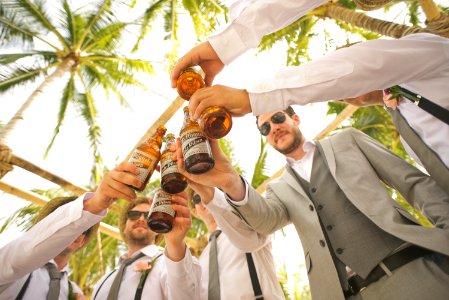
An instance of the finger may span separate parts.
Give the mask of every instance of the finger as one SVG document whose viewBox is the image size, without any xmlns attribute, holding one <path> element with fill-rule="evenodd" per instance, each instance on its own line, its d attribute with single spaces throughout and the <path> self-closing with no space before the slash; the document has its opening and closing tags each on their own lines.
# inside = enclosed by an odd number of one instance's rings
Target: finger
<svg viewBox="0 0 449 300">
<path fill-rule="evenodd" d="M 196 114 L 197 107 L 199 104 L 201 100 L 202 91 L 204 88 L 197 90 L 191 97 L 189 100 L 189 105 L 188 103 L 189 109 L 189 113 L 192 120 L 196 120 L 199 116 L 198 117 L 194 117 Z"/>
<path fill-rule="evenodd" d="M 206 74 L 204 79 L 206 87 L 207 86 L 212 86 L 214 78 L 215 78 L 215 75 L 210 75 Z"/>
<path fill-rule="evenodd" d="M 129 172 L 136 175 L 139 174 L 139 168 L 136 167 L 133 163 L 126 161 L 124 161 L 115 167 L 113 171 L 115 170 L 121 172 Z"/>
<path fill-rule="evenodd" d="M 175 204 L 172 204 L 173 211 L 174 209 L 176 213 L 176 218 L 190 218 L 190 210 L 187 206 Z"/>
</svg>

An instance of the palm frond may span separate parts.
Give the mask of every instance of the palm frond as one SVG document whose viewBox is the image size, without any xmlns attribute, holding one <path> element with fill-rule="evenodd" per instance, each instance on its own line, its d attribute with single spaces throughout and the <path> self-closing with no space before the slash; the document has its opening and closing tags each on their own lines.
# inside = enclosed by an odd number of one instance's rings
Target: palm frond
<svg viewBox="0 0 449 300">
<path fill-rule="evenodd" d="M 56 63 L 43 67 L 32 67 L 24 65 L 12 64 L 7 65 L 0 69 L 0 92 L 5 92 L 11 88 L 19 85 L 23 85 L 27 83 L 33 82 L 41 75 L 46 75 L 48 70 L 56 66 L 60 63 Z"/>
<path fill-rule="evenodd" d="M 30 229 L 34 223 L 35 218 L 41 207 L 32 204 L 21 208 L 8 217 L 5 221 L 0 227 L 0 234 L 7 229 L 12 225 L 14 225 L 22 231 L 26 231 Z"/>
<path fill-rule="evenodd" d="M 87 38 L 83 44 L 82 48 L 84 52 L 93 52 L 98 51 L 101 53 L 107 53 L 111 51 L 115 51 L 118 47 L 123 34 L 124 30 L 129 24 L 124 22 L 118 22 L 109 25 L 93 33 Z"/>
<path fill-rule="evenodd" d="M 168 1 L 165 0 L 159 0 L 149 6 L 145 11 L 142 17 L 140 17 L 140 32 L 136 42 L 132 50 L 132 52 L 136 52 L 140 47 L 140 45 L 143 40 L 151 29 L 152 27 L 152 23 L 155 19 L 158 13 L 162 11 L 163 11 L 164 4 Z"/>
<path fill-rule="evenodd" d="M 264 138 L 260 137 L 260 150 L 258 158 L 254 167 L 253 177 L 252 178 L 251 185 L 254 189 L 255 188 L 259 187 L 265 180 L 269 178 L 269 177 L 270 176 L 266 175 L 267 170 L 266 165 L 266 160 L 268 153 L 266 148 L 267 144 L 268 143 L 262 139 Z"/>
<path fill-rule="evenodd" d="M 45 152 L 44 157 L 45 158 L 46 158 L 54 143 L 55 139 L 59 132 L 59 130 L 63 123 L 65 116 L 68 104 L 71 100 L 73 100 L 75 93 L 75 86 L 74 77 L 73 73 L 72 73 L 63 91 L 62 96 L 60 103 L 60 108 L 58 114 L 57 124 L 55 128 L 50 142 Z"/>
<path fill-rule="evenodd" d="M 232 141 L 228 139 L 224 138 L 220 139 L 219 140 L 219 145 L 222 150 L 226 156 L 230 159 L 233 165 L 233 167 L 237 172 L 238 174 L 243 175 L 245 174 L 245 171 L 239 166 L 239 162 L 236 160 L 233 147 L 232 146 Z"/>
</svg>

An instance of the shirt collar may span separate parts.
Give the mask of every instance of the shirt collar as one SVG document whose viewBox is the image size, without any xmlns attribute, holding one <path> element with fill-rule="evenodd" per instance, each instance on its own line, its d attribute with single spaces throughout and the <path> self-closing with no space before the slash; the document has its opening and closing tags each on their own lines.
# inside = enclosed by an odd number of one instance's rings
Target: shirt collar
<svg viewBox="0 0 449 300">
<path fill-rule="evenodd" d="M 132 256 L 133 257 L 137 255 L 141 252 L 142 253 L 151 258 L 156 256 L 164 251 L 165 250 L 161 247 L 156 245 L 149 245 L 145 247 L 134 253 Z M 121 254 L 119 261 L 122 262 L 126 259 L 128 258 L 126 253 L 122 255 Z"/>
<path fill-rule="evenodd" d="M 301 159 L 297 160 L 294 159 L 289 157 L 286 157 L 287 164 L 290 166 L 293 166 L 294 164 L 302 162 L 302 160 L 309 156 L 311 152 L 312 153 L 313 153 L 316 147 L 316 145 L 315 141 L 306 139 L 304 142 L 303 147 L 305 154 Z"/>
</svg>

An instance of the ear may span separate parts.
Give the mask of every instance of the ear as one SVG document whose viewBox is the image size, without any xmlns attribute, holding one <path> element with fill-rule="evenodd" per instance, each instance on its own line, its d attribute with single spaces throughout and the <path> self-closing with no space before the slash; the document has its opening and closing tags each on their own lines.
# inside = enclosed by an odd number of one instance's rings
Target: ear
<svg viewBox="0 0 449 300">
<path fill-rule="evenodd" d="M 300 123 L 300 119 L 298 115 L 296 114 L 294 114 L 291 118 L 293 119 L 296 125 L 299 125 Z"/>
<path fill-rule="evenodd" d="M 87 244 L 88 240 L 85 234 L 82 234 L 78 237 L 77 237 L 73 243 L 76 244 L 77 244 L 78 248 L 79 249 L 83 247 Z"/>
</svg>

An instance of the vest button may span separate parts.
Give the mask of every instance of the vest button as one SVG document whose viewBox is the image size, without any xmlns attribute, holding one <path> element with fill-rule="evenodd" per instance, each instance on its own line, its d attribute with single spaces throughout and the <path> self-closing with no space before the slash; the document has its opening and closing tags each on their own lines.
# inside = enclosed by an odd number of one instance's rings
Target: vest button
<svg viewBox="0 0 449 300">
<path fill-rule="evenodd" d="M 322 210 L 323 209 L 323 205 L 318 205 L 317 208 L 317 210 Z"/>
<path fill-rule="evenodd" d="M 342 254 L 343 253 L 343 249 L 341 248 L 337 248 L 336 250 L 337 254 Z"/>
<path fill-rule="evenodd" d="M 326 247 L 324 246 L 326 245 L 324 240 L 320 240 L 319 242 L 322 247 Z"/>
<path fill-rule="evenodd" d="M 334 228 L 333 227 L 332 225 L 328 225 L 327 227 L 326 225 L 326 229 L 329 231 L 330 231 Z"/>
<path fill-rule="evenodd" d="M 309 205 L 310 212 L 311 211 L 315 210 L 313 209 L 315 208 L 311 205 Z"/>
<path fill-rule="evenodd" d="M 313 192 L 314 194 L 317 190 L 317 188 L 313 187 L 311 189 L 312 194 Z"/>
</svg>

